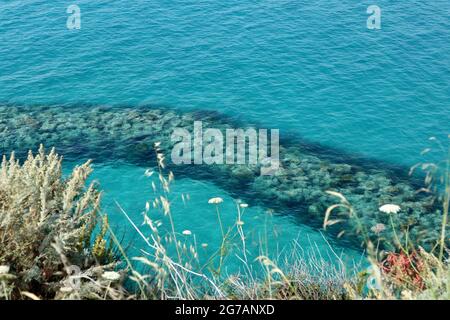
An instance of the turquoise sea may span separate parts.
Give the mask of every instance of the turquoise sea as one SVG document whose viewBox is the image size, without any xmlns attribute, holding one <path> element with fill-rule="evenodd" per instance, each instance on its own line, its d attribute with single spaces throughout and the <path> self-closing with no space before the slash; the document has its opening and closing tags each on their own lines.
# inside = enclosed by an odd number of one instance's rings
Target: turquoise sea
<svg viewBox="0 0 450 320">
<path fill-rule="evenodd" d="M 213 110 L 246 123 L 280 129 L 280 138 L 295 136 L 311 146 L 329 148 L 341 161 L 351 157 L 377 164 L 407 169 L 423 158 L 419 153 L 430 145 L 429 136 L 445 140 L 450 130 L 450 2 L 446 0 L 426 1 L 305 1 L 270 0 L 262 1 L 178 1 L 142 0 L 86 1 L 3 0 L 0 4 L 0 103 L 14 105 L 99 105 L 130 106 L 151 105 L 178 110 Z M 146 201 L 152 196 L 151 180 L 143 174 L 148 167 L 113 158 L 94 161 L 94 179 L 99 180 L 104 191 L 104 209 L 125 239 L 135 239 L 130 250 L 138 251 L 141 244 L 117 207 L 116 201 L 140 224 Z M 269 252 L 276 254 L 295 238 L 306 250 L 311 249 L 329 257 L 331 244 L 337 254 L 357 259 L 361 253 L 321 233 L 319 229 L 297 221 L 288 214 L 268 214 L 268 204 L 247 207 L 245 222 L 254 255 L 258 254 L 262 235 L 269 234 Z M 225 199 L 221 209 L 227 224 L 235 219 L 237 198 L 219 185 L 192 175 L 175 181 L 174 195 L 190 194 L 189 202 L 173 201 L 174 218 L 179 232 L 191 230 L 198 242 L 216 246 L 220 236 L 214 208 L 207 203 L 210 198 L 219 196 Z M 366 8 L 374 3 L 382 9 L 382 30 L 368 30 Z M 72 3 L 81 8 L 81 30 L 68 30 L 66 9 Z M 66 163 L 66 170 L 85 159 L 81 157 Z M 445 155 L 431 152 L 431 160 L 438 161 Z"/>
</svg>

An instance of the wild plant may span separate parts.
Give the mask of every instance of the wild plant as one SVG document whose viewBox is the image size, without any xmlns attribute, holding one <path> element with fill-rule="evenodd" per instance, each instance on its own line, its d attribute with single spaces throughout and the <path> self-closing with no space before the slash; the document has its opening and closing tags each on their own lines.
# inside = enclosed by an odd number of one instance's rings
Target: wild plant
<svg viewBox="0 0 450 320">
<path fill-rule="evenodd" d="M 86 188 L 86 182 L 92 170 L 89 161 L 82 165 L 76 167 L 68 178 L 63 178 L 61 169 L 62 159 L 53 148 L 48 155 L 41 144 L 38 154 L 34 155 L 30 152 L 22 165 L 12 152 L 9 160 L 3 156 L 0 172 L 0 279 L 1 287 L 0 298 L 17 299 L 27 297 L 52 299 L 61 294 L 61 290 L 74 291 L 63 284 L 72 276 L 68 270 L 69 266 L 75 266 L 81 273 L 96 267 L 107 265 L 113 261 L 112 253 L 106 239 L 107 219 L 99 220 L 100 193 L 93 182 Z"/>
<path fill-rule="evenodd" d="M 447 235 L 450 192 L 450 145 L 446 148 L 434 137 L 430 139 L 446 154 L 446 160 L 439 163 L 426 162 L 418 163 L 410 169 L 411 176 L 418 167 L 425 172 L 424 187 L 419 189 L 416 193 L 425 193 L 433 195 L 433 200 L 442 204 L 442 213 L 440 231 L 435 240 L 435 245 L 427 250 L 411 240 L 408 235 L 409 225 L 402 225 L 395 216 L 402 210 L 401 204 L 385 204 L 379 207 L 380 214 L 388 214 L 393 237 L 383 238 L 382 234 L 388 229 L 384 224 L 379 223 L 371 227 L 372 234 L 377 234 L 376 243 L 358 214 L 343 194 L 328 190 L 329 194 L 339 199 L 339 203 L 329 207 L 325 214 L 323 225 L 324 229 L 348 219 L 356 221 L 357 231 L 363 240 L 371 265 L 370 270 L 361 272 L 358 282 L 363 283 L 355 288 L 349 288 L 349 294 L 353 297 L 363 297 L 389 299 L 450 299 L 450 276 L 448 243 L 449 239 Z M 393 242 L 388 244 L 396 250 L 386 251 L 380 248 L 380 240 Z M 400 237 L 398 230 L 406 230 L 404 237 Z M 428 154 L 432 148 L 427 148 L 421 154 Z M 333 213 L 340 217 L 335 219 L 331 218 Z M 428 233 L 433 234 L 435 230 L 427 230 Z M 339 234 L 343 235 L 345 230 Z"/>
</svg>

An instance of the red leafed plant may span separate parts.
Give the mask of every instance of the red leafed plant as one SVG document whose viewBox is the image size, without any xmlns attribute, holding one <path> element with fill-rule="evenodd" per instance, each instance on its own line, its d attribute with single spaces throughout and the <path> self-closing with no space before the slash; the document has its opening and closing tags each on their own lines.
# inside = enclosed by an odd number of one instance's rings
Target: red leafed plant
<svg viewBox="0 0 450 320">
<path fill-rule="evenodd" d="M 386 257 L 381 263 L 381 270 L 395 281 L 404 285 L 411 286 L 416 289 L 423 290 L 425 286 L 424 281 L 421 275 L 425 267 L 423 259 L 415 252 L 408 254 L 404 252 L 397 253 L 389 252 Z"/>
</svg>

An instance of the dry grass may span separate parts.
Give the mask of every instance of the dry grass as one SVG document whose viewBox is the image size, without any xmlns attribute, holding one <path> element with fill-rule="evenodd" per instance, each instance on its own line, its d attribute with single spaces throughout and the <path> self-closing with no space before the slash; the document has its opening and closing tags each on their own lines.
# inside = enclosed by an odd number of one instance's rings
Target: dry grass
<svg viewBox="0 0 450 320">
<path fill-rule="evenodd" d="M 338 267 L 325 261 L 317 255 L 311 255 L 306 259 L 298 242 L 293 241 L 289 256 L 283 255 L 272 261 L 263 251 L 256 261 L 249 261 L 245 234 L 242 221 L 246 205 L 241 203 L 236 205 L 236 220 L 232 226 L 224 227 L 220 205 L 224 201 L 220 198 L 213 198 L 208 201 L 216 212 L 217 222 L 220 227 L 222 238 L 220 247 L 202 263 L 199 258 L 199 249 L 195 236 L 189 230 L 177 231 L 172 218 L 170 194 L 170 187 L 174 178 L 171 172 L 165 173 L 164 158 L 158 143 L 154 145 L 158 160 L 158 170 L 147 175 L 158 175 L 158 184 L 153 184 L 155 197 L 147 202 L 143 223 L 133 221 L 125 211 L 119 208 L 146 245 L 141 251 L 141 257 L 126 258 L 132 271 L 130 279 L 134 281 L 139 289 L 136 298 L 143 299 L 346 299 L 347 295 L 344 286 L 353 283 L 342 264 Z M 239 274 L 227 274 L 224 270 L 225 260 L 232 255 L 237 257 L 241 263 Z M 145 272 L 134 269 L 130 261 L 134 260 L 146 267 Z M 259 263 L 262 272 L 255 272 L 254 262 Z"/>
</svg>

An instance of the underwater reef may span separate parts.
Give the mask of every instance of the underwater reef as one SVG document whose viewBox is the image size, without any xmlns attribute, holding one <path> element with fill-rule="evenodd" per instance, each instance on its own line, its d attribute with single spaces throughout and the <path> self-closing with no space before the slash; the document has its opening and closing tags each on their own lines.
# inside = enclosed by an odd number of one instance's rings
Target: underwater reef
<svg viewBox="0 0 450 320">
<path fill-rule="evenodd" d="M 417 193 L 419 186 L 405 174 L 395 174 L 391 169 L 349 161 L 345 163 L 327 155 L 322 155 L 294 141 L 286 142 L 282 139 L 280 147 L 280 168 L 274 176 L 260 176 L 260 165 L 173 165 L 169 158 L 166 162 L 168 169 L 173 170 L 176 176 L 187 176 L 211 181 L 228 191 L 232 195 L 251 204 L 260 204 L 277 212 L 292 214 L 301 222 L 317 227 L 322 225 L 326 209 L 337 201 L 325 191 L 331 190 L 345 195 L 373 239 L 385 239 L 388 244 L 394 237 L 388 226 L 384 231 L 374 227 L 381 224 L 389 226 L 389 215 L 378 210 L 380 206 L 391 203 L 399 205 L 402 210 L 395 215 L 396 223 L 403 226 L 396 236 L 404 240 L 407 232 L 409 240 L 426 247 L 432 247 L 439 236 L 442 213 L 434 195 Z M 204 127 L 223 129 L 232 128 L 246 128 L 215 112 L 196 111 L 182 112 L 167 108 L 147 106 L 138 107 L 73 105 L 33 106 L 1 105 L 0 110 L 0 147 L 3 155 L 15 150 L 18 158 L 24 158 L 29 149 L 36 150 L 41 142 L 48 148 L 54 147 L 68 160 L 80 160 L 93 159 L 94 163 L 124 161 L 147 167 L 154 166 L 156 162 L 153 145 L 160 141 L 168 159 L 174 143 L 170 138 L 174 128 L 184 128 L 192 132 L 194 121 L 201 120 Z M 344 228 L 349 242 L 359 245 L 361 230 L 351 219 L 345 219 L 346 212 L 340 212 L 336 218 L 344 219 L 345 223 L 330 227 L 336 236 Z"/>
</svg>

